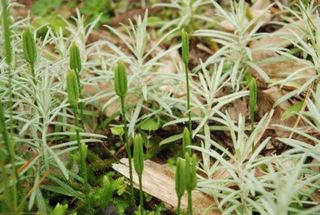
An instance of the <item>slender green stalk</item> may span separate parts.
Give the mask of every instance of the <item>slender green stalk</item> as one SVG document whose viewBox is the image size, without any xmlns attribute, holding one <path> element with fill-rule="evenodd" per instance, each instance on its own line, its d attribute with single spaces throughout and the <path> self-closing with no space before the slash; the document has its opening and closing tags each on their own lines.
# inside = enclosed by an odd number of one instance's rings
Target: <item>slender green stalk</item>
<svg viewBox="0 0 320 215">
<path fill-rule="evenodd" d="M 13 56 L 11 42 L 10 19 L 9 8 L 7 0 L 2 0 L 2 10 L 3 8 L 2 14 L 3 22 L 4 44 L 4 53 L 5 61 L 7 65 L 8 69 L 8 80 L 9 100 L 8 104 L 9 108 L 9 129 L 10 133 L 9 142 L 7 142 L 7 148 L 11 165 L 14 173 L 13 176 L 14 185 L 12 185 L 12 197 L 13 195 L 12 204 L 12 213 L 17 214 L 17 201 L 18 203 L 17 187 L 19 184 L 19 176 L 16 168 L 14 158 L 15 160 L 14 138 L 13 139 L 14 134 L 13 111 L 13 102 L 12 81 L 13 77 L 12 70 L 12 60 Z"/>
<path fill-rule="evenodd" d="M 131 148 L 129 144 L 128 135 L 128 131 L 126 118 L 125 109 L 125 104 L 124 97 L 120 97 L 121 102 L 121 106 L 122 118 L 124 126 L 124 137 L 125 147 L 127 152 L 129 164 L 129 169 L 130 187 L 130 204 L 133 205 L 134 205 L 134 197 L 133 178 L 132 161 Z"/>
<path fill-rule="evenodd" d="M 187 104 L 188 118 L 188 128 L 191 133 L 192 131 L 192 127 L 191 116 L 191 112 L 190 97 L 190 93 L 189 80 L 188 69 L 188 65 L 186 64 L 184 64 L 184 67 L 186 79 L 187 100 Z"/>
<path fill-rule="evenodd" d="M 5 165 L 5 152 L 4 154 L 5 148 L 2 144 L 2 140 L 0 143 L 0 165 L 2 176 L 2 184 L 4 195 L 4 204 L 0 204 L 1 206 L 0 208 L 2 212 L 7 212 L 7 210 L 14 211 L 15 211 L 14 205 L 11 204 L 14 203 L 14 196 L 12 192 L 10 191 L 10 187 L 7 185 L 9 184 L 8 177 Z M 0 102 L 0 133 L 5 144 L 8 146 L 10 145 L 10 140 L 8 132 L 5 121 L 5 112 L 1 100 Z"/>
<path fill-rule="evenodd" d="M 183 29 L 181 33 L 182 47 L 182 52 L 183 66 L 185 74 L 186 80 L 186 90 L 187 102 L 188 120 L 188 127 L 190 132 L 192 132 L 192 128 L 191 113 L 190 94 L 189 76 L 188 72 L 189 58 L 189 38 L 187 32 L 186 33 Z"/>
<path fill-rule="evenodd" d="M 193 214 L 192 201 L 192 190 L 188 190 L 187 192 L 188 196 L 188 215 L 192 215 Z"/>
<path fill-rule="evenodd" d="M 82 146 L 81 139 L 79 131 L 79 123 L 78 116 L 77 114 L 78 110 L 74 110 L 74 114 L 76 131 L 76 138 L 79 152 L 80 158 L 80 168 L 82 176 L 84 180 L 85 192 L 87 199 L 89 196 L 89 190 L 88 177 L 86 161 L 86 156 L 84 151 L 84 147 Z M 88 201 L 87 201 L 88 203 L 90 202 Z"/>
<path fill-rule="evenodd" d="M 181 214 L 181 197 L 178 197 L 178 201 L 177 210 L 176 214 L 179 215 Z"/>
<path fill-rule="evenodd" d="M 140 214 L 143 215 L 144 211 L 143 202 L 143 197 L 142 182 L 142 177 L 140 174 L 139 179 L 139 190 L 140 204 Z"/>
<path fill-rule="evenodd" d="M 30 64 L 30 69 L 32 76 L 33 83 L 35 87 L 35 91 L 36 90 L 37 82 L 35 74 L 35 65 L 34 64 Z"/>
</svg>

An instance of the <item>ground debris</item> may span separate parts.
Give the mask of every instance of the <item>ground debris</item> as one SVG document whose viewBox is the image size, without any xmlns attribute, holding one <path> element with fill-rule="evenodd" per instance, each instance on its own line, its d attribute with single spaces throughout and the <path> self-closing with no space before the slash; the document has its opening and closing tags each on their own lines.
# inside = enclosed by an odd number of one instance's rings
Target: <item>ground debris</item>
<svg viewBox="0 0 320 215">
<path fill-rule="evenodd" d="M 174 174 L 172 170 L 166 165 L 162 165 L 149 160 L 144 161 L 145 166 L 143 174 L 143 191 L 163 201 L 170 210 L 175 210 L 177 207 L 177 197 L 175 191 L 175 183 Z M 211 210 L 207 212 L 206 211 L 207 208 L 211 207 L 214 203 L 213 199 L 203 193 L 199 191 L 193 191 L 193 200 L 194 214 L 198 214 L 217 215 L 221 212 Z M 113 169 L 128 178 L 129 174 L 128 159 L 124 158 L 119 161 L 121 162 L 113 165 Z M 187 208 L 187 195 L 185 194 L 182 198 L 181 204 L 182 208 Z M 135 187 L 138 187 L 138 177 L 134 172 L 133 178 Z"/>
</svg>

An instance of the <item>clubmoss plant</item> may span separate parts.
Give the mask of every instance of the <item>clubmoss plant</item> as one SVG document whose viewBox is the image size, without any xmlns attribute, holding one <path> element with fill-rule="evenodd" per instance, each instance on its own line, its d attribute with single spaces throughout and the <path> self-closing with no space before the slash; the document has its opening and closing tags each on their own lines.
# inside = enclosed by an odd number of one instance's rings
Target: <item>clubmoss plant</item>
<svg viewBox="0 0 320 215">
<path fill-rule="evenodd" d="M 11 212 L 15 214 L 17 211 L 17 186 L 19 183 L 19 176 L 16 168 L 15 159 L 15 149 L 13 135 L 13 129 L 14 125 L 13 118 L 13 103 L 12 82 L 13 76 L 12 71 L 12 67 L 13 53 L 11 43 L 11 35 L 10 24 L 11 26 L 10 19 L 9 6 L 7 0 L 2 0 L 2 19 L 3 23 L 4 51 L 4 56 L 5 60 L 8 70 L 8 77 L 9 101 L 8 105 L 9 109 L 9 129 L 10 133 L 9 142 L 7 142 L 7 148 L 11 165 L 13 170 L 13 177 L 14 185 L 12 185 L 12 203 Z"/>
<path fill-rule="evenodd" d="M 175 188 L 178 200 L 177 209 L 177 215 L 180 215 L 181 213 L 181 199 L 186 189 L 186 178 L 185 171 L 186 163 L 185 159 L 179 157 L 177 158 L 176 169 L 176 184 Z"/>
<path fill-rule="evenodd" d="M 86 145 L 83 143 L 81 143 L 81 138 L 79 132 L 79 122 L 78 117 L 79 109 L 78 102 L 80 98 L 79 92 L 79 88 L 76 73 L 74 70 L 69 70 L 67 74 L 67 86 L 68 100 L 73 111 L 74 116 L 75 120 L 75 125 L 76 139 L 77 141 L 80 158 L 80 166 L 81 174 L 84 180 L 85 191 L 87 200 L 88 200 L 89 196 L 89 191 L 88 176 L 86 162 Z M 89 201 L 86 202 L 89 203 Z"/>
<path fill-rule="evenodd" d="M 187 153 L 185 155 L 186 164 L 185 162 L 185 183 L 186 189 L 188 196 L 188 214 L 191 215 L 193 214 L 192 203 L 192 191 L 196 188 L 197 182 L 196 169 L 197 171 L 197 159 L 195 155 L 191 155 Z"/>
<path fill-rule="evenodd" d="M 33 83 L 36 87 L 37 84 L 35 72 L 35 65 L 37 58 L 37 51 L 36 44 L 34 38 L 34 36 L 30 28 L 26 28 L 22 35 L 22 41 L 24 57 L 25 59 L 28 63 L 29 64 L 32 76 Z"/>
<path fill-rule="evenodd" d="M 143 146 L 144 142 L 143 138 L 141 134 L 136 134 L 136 136 L 134 138 L 134 149 L 133 153 L 134 165 L 135 170 L 139 178 L 139 188 L 140 206 L 140 214 L 143 215 L 144 210 L 143 207 L 143 199 L 142 180 L 142 175 L 144 167 L 144 157 Z"/>
<path fill-rule="evenodd" d="M 130 147 L 128 137 L 128 131 L 126 118 L 125 109 L 125 97 L 127 93 L 127 77 L 125 69 L 125 66 L 123 62 L 119 61 L 115 67 L 114 68 L 114 85 L 115 91 L 117 95 L 120 99 L 121 105 L 121 111 L 124 128 L 124 140 L 127 153 L 129 162 L 129 166 L 130 186 L 130 192 L 131 190 L 130 201 L 131 205 L 134 205 L 134 201 L 133 196 L 134 196 L 133 183 L 132 162 L 131 148 Z"/>
</svg>

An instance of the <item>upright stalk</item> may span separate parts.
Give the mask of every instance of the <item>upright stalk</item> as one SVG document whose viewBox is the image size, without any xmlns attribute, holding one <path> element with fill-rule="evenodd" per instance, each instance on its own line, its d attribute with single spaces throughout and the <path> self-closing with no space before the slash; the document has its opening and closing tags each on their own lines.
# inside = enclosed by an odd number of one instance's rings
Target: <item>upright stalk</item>
<svg viewBox="0 0 320 215">
<path fill-rule="evenodd" d="M 144 156 L 143 147 L 144 141 L 142 136 L 140 135 L 142 134 L 137 134 L 134 138 L 134 149 L 133 153 L 134 167 L 139 179 L 139 188 L 140 206 L 140 214 L 143 215 L 144 211 L 143 206 L 143 200 L 142 181 L 142 175 L 144 167 Z"/>
<path fill-rule="evenodd" d="M 88 205 L 87 204 L 90 204 L 89 197 L 89 188 L 87 171 L 86 160 L 86 156 L 84 152 L 85 148 L 83 144 L 81 143 L 81 139 L 79 131 L 79 123 L 78 114 L 79 110 L 78 103 L 80 97 L 79 92 L 79 84 L 77 80 L 76 72 L 73 70 L 69 70 L 67 74 L 67 85 L 68 99 L 71 107 L 72 107 L 75 120 L 75 127 L 77 143 L 80 157 L 80 166 L 81 174 L 84 180 L 85 192 L 86 198 L 86 207 L 88 212 L 90 210 L 90 206 Z"/>
<path fill-rule="evenodd" d="M 77 115 L 78 110 L 74 110 L 74 114 L 76 131 L 76 138 L 79 152 L 80 158 L 80 167 L 82 176 L 84 180 L 85 192 L 87 198 L 89 195 L 89 189 L 88 178 L 86 162 L 86 158 L 83 147 L 82 147 L 80 134 L 78 129 L 79 125 L 78 114 Z"/>
<path fill-rule="evenodd" d="M 9 140 L 6 145 L 8 150 L 9 158 L 14 174 L 13 175 L 13 180 L 12 191 L 11 189 L 13 199 L 12 200 L 11 212 L 15 214 L 17 213 L 17 187 L 19 184 L 19 176 L 14 161 L 15 157 L 14 140 L 14 134 L 13 111 L 13 102 L 12 81 L 13 77 L 12 70 L 12 55 L 13 55 L 12 51 L 11 40 L 10 21 L 9 8 L 7 0 L 2 0 L 2 14 L 3 22 L 4 44 L 4 56 L 8 69 L 8 80 L 9 100 L 8 104 L 9 108 L 9 130 L 10 135 Z"/>
<path fill-rule="evenodd" d="M 1 170 L 2 184 L 4 196 L 4 203 L 0 203 L 0 212 L 7 212 L 8 210 L 15 211 L 14 206 L 15 205 L 11 205 L 14 201 L 13 202 L 14 197 L 13 193 L 10 191 L 10 187 L 8 187 L 9 181 L 8 182 L 8 177 L 5 165 L 5 155 L 4 150 L 5 152 L 5 146 L 4 148 L 1 141 L 0 144 L 0 166 Z M 5 118 L 5 113 L 4 108 L 0 100 L 0 133 L 4 142 L 7 146 L 10 145 L 10 139 L 6 125 Z"/>
<path fill-rule="evenodd" d="M 179 215 L 181 214 L 181 197 L 178 197 L 178 201 L 177 210 L 176 214 Z"/>
<path fill-rule="evenodd" d="M 188 190 L 187 192 L 188 196 L 188 215 L 192 215 L 193 214 L 192 203 L 192 190 Z"/>
<path fill-rule="evenodd" d="M 182 52 L 183 66 L 185 74 L 186 80 L 186 90 L 187 102 L 188 120 L 188 127 L 190 132 L 192 133 L 192 129 L 191 114 L 190 95 L 189 75 L 188 73 L 189 57 L 189 40 L 188 33 L 183 30 L 182 30 L 181 34 L 182 46 Z"/>
<path fill-rule="evenodd" d="M 131 192 L 130 199 L 130 204 L 133 205 L 134 205 L 134 200 L 133 195 L 134 197 L 133 177 L 132 162 L 131 148 L 129 144 L 128 135 L 128 131 L 126 118 L 125 109 L 125 104 L 124 97 L 120 97 L 121 103 L 122 120 L 124 125 L 124 137 L 125 147 L 127 152 L 129 164 L 129 169 L 130 187 L 130 194 Z"/>
<path fill-rule="evenodd" d="M 188 128 L 191 133 L 192 131 L 192 127 L 191 116 L 191 112 L 190 97 L 190 93 L 189 80 L 188 69 L 188 65 L 184 63 L 184 67 L 186 79 L 187 100 L 187 104 L 188 118 Z"/>
<path fill-rule="evenodd" d="M 140 214 L 143 215 L 144 211 L 143 204 L 143 198 L 142 183 L 142 176 L 139 176 L 139 198 L 140 202 L 139 200 L 140 204 Z"/>
<path fill-rule="evenodd" d="M 32 80 L 34 85 L 37 86 L 37 82 L 35 74 L 35 65 L 34 64 L 30 64 L 30 68 L 32 76 Z"/>
<path fill-rule="evenodd" d="M 127 93 L 127 78 L 125 68 L 125 66 L 123 62 L 119 61 L 115 67 L 114 68 L 114 87 L 116 95 L 120 98 L 121 106 L 122 117 L 124 128 L 124 140 L 125 146 L 127 153 L 129 162 L 129 166 L 130 186 L 130 202 L 131 206 L 134 206 L 134 197 L 133 183 L 132 162 L 132 158 L 131 149 L 129 144 L 128 133 L 125 110 L 125 97 Z"/>
</svg>

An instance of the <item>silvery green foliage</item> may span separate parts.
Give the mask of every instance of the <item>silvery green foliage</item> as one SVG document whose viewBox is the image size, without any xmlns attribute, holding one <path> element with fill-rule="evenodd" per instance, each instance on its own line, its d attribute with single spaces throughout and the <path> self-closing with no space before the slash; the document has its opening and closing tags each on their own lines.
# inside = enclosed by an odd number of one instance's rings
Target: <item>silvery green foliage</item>
<svg viewBox="0 0 320 215">
<path fill-rule="evenodd" d="M 320 208 L 317 202 L 315 202 L 313 198 L 309 199 L 319 188 L 320 179 L 318 171 L 320 165 L 319 161 L 320 157 L 319 139 L 317 137 L 320 133 L 320 126 L 319 122 L 320 110 L 320 86 L 318 83 L 315 91 L 311 91 L 311 97 L 306 99 L 306 110 L 298 114 L 307 126 L 296 128 L 289 127 L 281 125 L 276 125 L 276 129 L 282 129 L 303 138 L 298 139 L 283 137 L 276 138 L 282 143 L 285 144 L 290 148 L 281 155 L 284 157 L 295 157 L 297 162 L 295 166 L 288 169 L 281 174 L 276 175 L 277 177 L 270 175 L 271 181 L 271 185 L 278 190 L 273 199 L 269 196 L 264 196 L 263 201 L 264 206 L 267 207 L 270 214 L 285 213 L 284 208 L 297 213 L 297 208 L 289 207 L 292 203 L 308 205 L 311 208 L 307 210 L 301 208 L 302 214 L 316 214 L 320 212 Z M 275 198 L 281 199 L 283 201 L 276 201 Z M 284 193 L 288 193 L 285 196 Z"/>
<path fill-rule="evenodd" d="M 221 116 L 218 114 L 225 105 L 230 103 L 235 100 L 249 95 L 248 91 L 241 91 L 233 93 L 228 94 L 221 96 L 221 91 L 226 88 L 228 88 L 228 84 L 231 78 L 225 73 L 223 71 L 225 61 L 223 58 L 219 64 L 214 66 L 213 70 L 206 69 L 203 63 L 200 63 L 201 69 L 197 74 L 199 79 L 198 81 L 191 79 L 192 76 L 190 74 L 190 80 L 191 112 L 197 112 L 197 116 L 192 115 L 192 121 L 197 122 L 197 127 L 192 133 L 195 137 L 199 132 L 203 130 L 204 126 L 208 126 L 210 122 L 215 121 Z M 187 117 L 178 117 L 180 118 L 171 121 L 164 126 L 188 121 Z M 178 110 L 180 108 L 184 110 L 185 98 L 180 99 L 176 99 L 181 105 L 177 106 Z"/>
<path fill-rule="evenodd" d="M 95 54 L 100 61 L 99 63 L 104 68 L 92 71 L 96 76 L 90 80 L 92 85 L 98 85 L 104 83 L 113 83 L 113 74 L 112 67 L 120 60 L 124 62 L 126 66 L 128 83 L 128 97 L 136 99 L 135 106 L 128 111 L 128 117 L 130 122 L 129 127 L 129 135 L 133 134 L 135 125 L 140 121 L 147 117 L 161 113 L 172 117 L 172 109 L 176 102 L 170 99 L 178 89 L 180 81 L 184 78 L 183 74 L 176 74 L 175 71 L 163 71 L 159 72 L 165 64 L 164 58 L 168 57 L 170 53 L 175 52 L 181 45 L 174 45 L 167 50 L 163 50 L 160 45 L 173 31 L 166 34 L 157 41 L 154 41 L 147 32 L 147 24 L 148 12 L 143 17 L 139 17 L 134 24 L 131 20 L 129 26 L 122 25 L 123 32 L 107 25 L 107 29 L 120 39 L 123 44 L 125 44 L 126 51 L 115 45 L 112 41 L 106 40 L 99 41 L 99 46 L 91 47 L 95 49 Z M 93 103 L 101 99 L 107 98 L 107 102 L 102 107 L 103 111 L 108 108 L 114 103 L 119 101 L 112 87 L 100 91 L 90 99 Z M 156 109 L 151 109 L 143 104 L 150 99 L 160 106 Z M 144 109 L 151 113 L 141 118 L 139 113 Z M 100 48 L 102 47 L 107 48 L 107 51 Z"/>
<path fill-rule="evenodd" d="M 39 211 L 43 213 L 47 213 L 46 204 L 42 194 L 43 187 L 39 187 L 39 181 L 50 171 L 56 169 L 65 179 L 70 179 L 83 180 L 66 167 L 69 153 L 77 149 L 76 141 L 72 138 L 75 134 L 73 126 L 68 122 L 74 118 L 70 113 L 67 99 L 65 81 L 68 66 L 68 48 L 70 45 L 70 41 L 76 40 L 81 44 L 83 55 L 87 57 L 86 49 L 85 45 L 86 37 L 92 29 L 92 25 L 84 26 L 80 16 L 76 20 L 77 26 L 68 25 L 69 37 L 67 38 L 61 33 L 55 34 L 49 29 L 43 40 L 38 40 L 37 45 L 39 48 L 38 58 L 35 69 L 37 84 L 33 83 L 31 74 L 28 66 L 23 57 L 21 40 L 19 30 L 29 26 L 26 19 L 15 23 L 12 27 L 12 44 L 14 52 L 13 77 L 13 117 L 15 128 L 18 132 L 14 134 L 17 154 L 16 161 L 18 165 L 24 165 L 24 168 L 20 170 L 21 181 L 33 179 L 34 183 L 28 198 L 28 206 L 30 209 L 36 204 Z M 6 84 L 8 80 L 3 59 L 1 59 L 0 66 L 0 90 L 1 100 L 4 102 L 8 101 L 8 91 Z M 99 142 L 106 136 L 83 131 L 80 134 L 84 143 Z M 57 56 L 52 55 L 47 49 L 48 44 L 54 48 L 59 55 Z M 68 194 L 80 199 L 84 197 L 77 191 Z M 62 141 L 58 144 L 51 145 L 51 142 L 58 139 Z M 48 187 L 44 188 L 56 192 L 60 192 L 56 189 L 51 189 Z M 85 64 L 83 69 L 87 69 L 87 64 Z M 87 82 L 84 77 L 82 82 Z"/>
<path fill-rule="evenodd" d="M 162 25 L 160 32 L 163 32 L 171 28 L 177 28 L 179 29 L 183 27 L 187 27 L 191 26 L 193 21 L 199 21 L 209 23 L 213 22 L 213 19 L 210 18 L 204 14 L 203 13 L 203 9 L 207 9 L 210 2 L 209 0 L 170 0 L 170 2 L 168 3 L 158 3 L 152 6 L 155 7 L 160 7 L 170 9 L 176 11 L 178 11 L 178 16 L 170 21 L 166 21 L 165 23 L 161 23 Z"/>
<path fill-rule="evenodd" d="M 291 27 L 290 34 L 280 33 L 276 36 L 284 38 L 287 42 L 291 44 L 301 52 L 302 57 L 297 57 L 291 53 L 289 49 L 278 50 L 278 53 L 288 59 L 301 63 L 305 67 L 302 67 L 293 72 L 285 78 L 274 83 L 274 85 L 279 85 L 282 87 L 290 83 L 294 83 L 296 88 L 276 101 L 275 106 L 295 96 L 298 96 L 312 87 L 314 82 L 318 80 L 320 75 L 319 71 L 320 64 L 319 60 L 320 56 L 320 26 L 319 5 L 312 0 L 306 7 L 301 1 L 297 4 L 298 10 L 293 10 L 288 7 L 283 8 L 300 21 L 296 22 L 292 19 L 288 18 L 289 24 L 285 24 Z M 314 73 L 310 73 L 310 71 L 315 71 Z M 296 82 L 302 80 L 302 82 Z"/>
<path fill-rule="evenodd" d="M 293 148 L 279 155 L 259 155 L 270 142 L 270 138 L 259 141 L 258 137 L 263 130 L 268 119 L 268 115 L 264 116 L 250 135 L 247 135 L 249 128 L 245 128 L 244 118 L 240 115 L 236 125 L 226 113 L 221 122 L 230 133 L 233 146 L 232 148 L 226 148 L 224 143 L 217 142 L 210 137 L 210 132 L 199 136 L 203 141 L 202 147 L 192 146 L 191 148 L 202 153 L 203 160 L 200 166 L 201 171 L 207 175 L 207 177 L 202 177 L 198 184 L 198 189 L 212 196 L 215 200 L 218 209 L 224 214 L 251 214 L 254 212 L 261 214 L 287 214 L 290 212 L 308 214 L 312 214 L 320 211 L 320 208 L 316 201 L 310 199 L 310 195 L 314 193 L 319 188 L 320 176 L 314 168 L 320 166 L 319 162 L 313 163 L 306 162 L 307 157 L 311 156 L 310 151 L 302 150 L 302 146 L 292 139 L 280 140 Z M 252 143 L 256 147 L 252 153 Z M 311 207 L 307 210 L 302 204 Z"/>
<path fill-rule="evenodd" d="M 307 98 L 305 102 L 306 102 L 306 110 L 298 114 L 305 123 L 306 123 L 307 127 L 297 128 L 293 128 L 285 126 L 277 125 L 277 127 L 301 136 L 304 137 L 306 142 L 296 139 L 281 137 L 278 138 L 280 141 L 288 145 L 292 148 L 287 151 L 287 153 L 303 153 L 317 161 L 320 160 L 320 149 L 319 147 L 320 141 L 317 137 L 320 133 L 320 124 L 319 120 L 320 112 L 320 85 L 317 83 L 316 92 L 312 91 L 311 98 Z"/>
<path fill-rule="evenodd" d="M 229 74 L 230 78 L 230 83 L 233 89 L 236 91 L 240 90 L 241 82 L 243 80 L 245 72 L 253 68 L 265 81 L 269 81 L 268 75 L 261 69 L 257 63 L 253 61 L 252 52 L 257 51 L 248 46 L 251 41 L 261 39 L 264 35 L 257 32 L 261 27 L 261 23 L 257 21 L 267 12 L 268 8 L 260 15 L 250 20 L 245 20 L 247 8 L 246 2 L 242 0 L 237 3 L 234 1 L 231 2 L 231 11 L 229 12 L 222 8 L 215 0 L 211 0 L 218 13 L 219 20 L 227 20 L 233 27 L 235 32 L 228 32 L 220 30 L 202 29 L 195 31 L 193 35 L 197 37 L 204 37 L 212 39 L 216 43 L 223 46 L 203 63 L 205 67 L 217 64 L 223 59 L 225 59 L 226 69 L 225 67 L 224 72 Z"/>
</svg>

